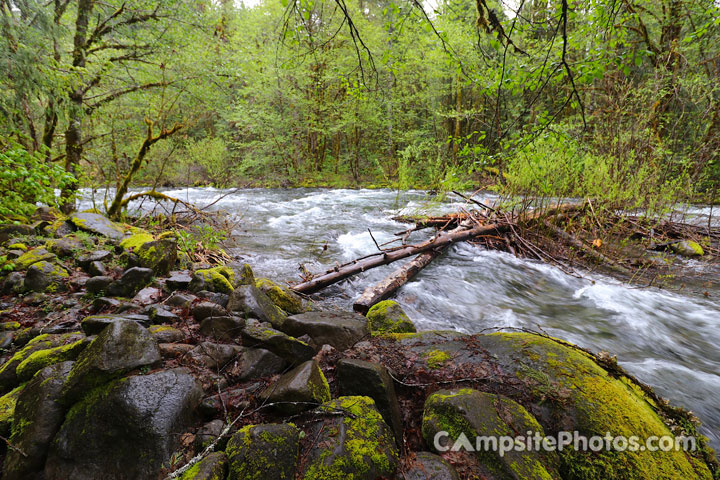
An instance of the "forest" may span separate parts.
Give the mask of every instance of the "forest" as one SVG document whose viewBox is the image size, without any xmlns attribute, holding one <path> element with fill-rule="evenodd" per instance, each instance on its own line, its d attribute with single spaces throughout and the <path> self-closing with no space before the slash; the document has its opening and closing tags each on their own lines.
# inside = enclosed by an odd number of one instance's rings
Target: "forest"
<svg viewBox="0 0 720 480">
<path fill-rule="evenodd" d="M 510 194 L 588 197 L 632 207 L 688 199 L 714 202 L 719 178 L 720 116 L 720 10 L 716 2 L 689 0 L 538 1 L 450 0 L 433 3 L 351 0 L 261 2 L 252 6 L 230 1 L 2 1 L 0 103 L 1 188 L 14 191 L 0 201 L 0 215 L 21 215 L 37 201 L 54 201 L 54 188 L 62 189 L 61 204 L 70 205 L 79 188 L 161 187 L 190 185 L 287 187 L 298 186 L 421 188 L 443 190 L 483 187 Z"/>
</svg>

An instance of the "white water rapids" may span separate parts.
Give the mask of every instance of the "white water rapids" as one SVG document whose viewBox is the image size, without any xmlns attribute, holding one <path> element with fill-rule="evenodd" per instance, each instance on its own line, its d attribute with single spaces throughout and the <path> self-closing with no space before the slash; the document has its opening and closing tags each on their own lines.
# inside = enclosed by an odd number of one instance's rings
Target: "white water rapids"
<svg viewBox="0 0 720 480">
<path fill-rule="evenodd" d="M 459 243 L 421 272 L 416 279 L 402 288 L 396 298 L 420 329 L 452 329 L 470 333 L 493 327 L 523 327 L 546 332 L 597 352 L 603 350 L 617 356 L 620 365 L 676 404 L 692 410 L 703 422 L 703 431 L 716 449 L 720 447 L 720 289 L 711 286 L 707 296 L 688 288 L 677 293 L 654 288 L 635 288 L 598 275 L 570 276 L 553 266 Z M 366 229 L 370 228 L 379 244 L 392 239 L 392 234 L 409 228 L 390 219 L 399 214 L 416 213 L 427 204 L 425 192 L 414 191 L 399 193 L 387 190 L 243 189 L 222 198 L 210 208 L 228 211 L 240 220 L 239 229 L 232 233 L 239 245 L 233 252 L 252 265 L 257 276 L 266 276 L 278 281 L 298 281 L 301 262 L 312 272 L 320 271 L 377 250 Z M 319 309 L 331 303 L 348 310 L 364 288 L 384 278 L 397 264 L 371 270 L 323 291 L 315 300 Z M 229 192 L 210 188 L 190 188 L 165 192 L 203 207 Z M 457 205 L 446 202 L 427 207 L 433 212 L 454 211 Z M 417 232 L 408 241 L 413 242 L 426 238 L 431 232 Z M 693 210 L 701 222 L 709 212 L 708 208 Z M 703 263 L 689 260 L 686 268 L 704 269 Z M 91 207 L 88 193 L 80 208 Z"/>
</svg>

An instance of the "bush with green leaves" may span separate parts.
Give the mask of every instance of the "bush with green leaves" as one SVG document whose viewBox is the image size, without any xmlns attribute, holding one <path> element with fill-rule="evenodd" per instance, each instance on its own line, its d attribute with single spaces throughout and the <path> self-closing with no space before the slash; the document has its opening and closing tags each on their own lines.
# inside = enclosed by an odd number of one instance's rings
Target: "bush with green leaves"
<svg viewBox="0 0 720 480">
<path fill-rule="evenodd" d="M 61 188 L 75 181 L 72 175 L 68 174 L 61 166 L 47 161 L 41 152 L 30 153 L 27 149 L 20 144 L 12 140 L 8 140 L 4 143 L 0 142 L 0 189 L 3 193 L 0 197 L 0 217 L 12 218 L 28 216 L 36 209 L 37 203 L 56 205 L 58 200 L 55 195 L 55 188 Z"/>
</svg>

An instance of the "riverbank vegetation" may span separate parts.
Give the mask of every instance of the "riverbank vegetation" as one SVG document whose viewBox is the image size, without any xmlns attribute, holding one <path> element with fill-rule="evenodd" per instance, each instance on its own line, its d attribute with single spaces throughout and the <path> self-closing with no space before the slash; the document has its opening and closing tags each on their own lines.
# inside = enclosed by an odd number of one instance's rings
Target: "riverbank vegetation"
<svg viewBox="0 0 720 480">
<path fill-rule="evenodd" d="M 172 2 L 2 2 L 0 134 L 4 176 L 19 154 L 33 173 L 28 178 L 53 178 L 14 198 L 3 198 L 3 215 L 23 213 L 23 205 L 46 200 L 48 188 L 61 187 L 66 203 L 78 188 L 185 185 L 246 186 L 418 187 L 444 190 L 483 187 L 514 195 L 589 197 L 614 206 L 646 207 L 678 200 L 716 201 L 720 136 L 720 10 L 712 1 L 664 0 L 513 2 L 446 0 L 437 3 L 297 0 L 289 3 L 264 1 L 251 6 L 228 1 Z M 152 122 L 163 138 L 145 149 L 147 122 Z M 8 185 L 22 185 L 22 181 L 8 177 Z M 107 209 L 119 210 L 110 197 Z"/>
</svg>

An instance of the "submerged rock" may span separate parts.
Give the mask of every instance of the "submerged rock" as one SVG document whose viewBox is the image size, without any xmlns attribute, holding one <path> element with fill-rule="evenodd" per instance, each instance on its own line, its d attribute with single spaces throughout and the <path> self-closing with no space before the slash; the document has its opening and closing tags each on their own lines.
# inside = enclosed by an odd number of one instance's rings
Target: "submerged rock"
<svg viewBox="0 0 720 480">
<path fill-rule="evenodd" d="M 226 451 L 229 461 L 229 471 L 228 480 L 294 480 L 298 461 L 300 437 L 300 430 L 291 424 L 265 424 L 244 426 L 229 440 Z"/>
<path fill-rule="evenodd" d="M 180 435 L 188 429 L 194 417 L 193 413 L 200 402 L 202 391 L 196 379 L 184 369 L 174 369 L 120 379 L 92 391 L 70 409 L 62 426 L 53 443 L 44 472 L 46 478 L 84 480 L 131 480 L 157 478 L 163 466 L 167 466 L 178 444 Z"/>
</svg>

